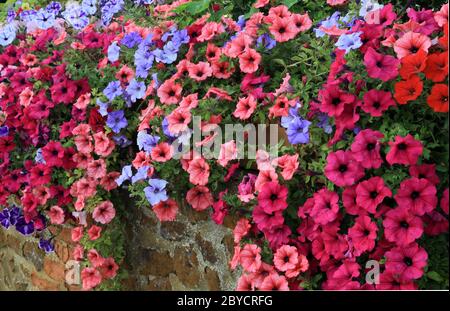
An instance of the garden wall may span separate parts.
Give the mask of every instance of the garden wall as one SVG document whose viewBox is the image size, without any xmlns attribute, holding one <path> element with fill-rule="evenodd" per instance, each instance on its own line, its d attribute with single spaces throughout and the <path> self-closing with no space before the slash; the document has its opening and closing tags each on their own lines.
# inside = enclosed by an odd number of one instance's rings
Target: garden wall
<svg viewBox="0 0 450 311">
<path fill-rule="evenodd" d="M 128 271 L 128 276 L 123 282 L 123 290 L 231 290 L 235 288 L 237 274 L 229 271 L 228 263 L 231 258 L 233 249 L 233 238 L 231 234 L 231 220 L 226 218 L 225 222 L 229 226 L 219 226 L 212 222 L 206 212 L 198 213 L 189 208 L 181 207 L 181 212 L 177 217 L 176 221 L 163 223 L 159 222 L 151 211 L 135 208 L 127 214 L 126 261 L 122 268 Z M 54 253 L 45 255 L 43 251 L 38 248 L 37 239 L 24 237 L 12 229 L 8 230 L 0 229 L 0 290 L 76 290 L 80 287 L 66 285 L 64 281 L 64 273 L 65 263 L 69 258 L 71 252 L 70 247 L 70 228 L 64 228 L 56 239 Z"/>
</svg>

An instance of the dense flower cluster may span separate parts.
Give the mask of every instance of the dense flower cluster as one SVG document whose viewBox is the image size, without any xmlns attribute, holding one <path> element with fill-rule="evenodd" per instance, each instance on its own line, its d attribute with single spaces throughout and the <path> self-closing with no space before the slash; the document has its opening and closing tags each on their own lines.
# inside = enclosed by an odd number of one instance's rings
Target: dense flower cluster
<svg viewBox="0 0 450 311">
<path fill-rule="evenodd" d="M 347 5 L 346 1 L 328 1 L 330 16 L 320 21 L 299 5 L 260 0 L 252 4 L 249 13 L 233 19 L 227 8 L 209 1 L 160 1 L 84 0 L 63 5 L 56 1 L 37 9 L 11 9 L 7 15 L 8 24 L 0 27 L 0 206 L 0 222 L 5 229 L 14 226 L 20 233 L 40 236 L 40 248 L 53 251 L 49 227 L 70 226 L 75 249 L 71 257 L 83 263 L 81 275 L 84 289 L 91 289 L 117 277 L 123 254 L 111 250 L 111 239 L 117 244 L 123 188 L 139 206 L 150 207 L 160 221 L 173 221 L 184 204 L 197 211 L 211 210 L 211 219 L 220 226 L 228 215 L 236 221 L 231 268 L 243 267 L 237 290 L 342 289 L 416 289 L 430 265 L 429 238 L 448 236 L 448 162 L 448 152 L 442 144 L 448 133 L 435 138 L 431 132 L 414 126 L 432 115 L 440 126 L 448 121 L 448 3 L 435 11 L 408 8 L 406 17 L 398 16 L 392 4 L 382 5 L 370 0 Z M 283 136 L 278 143 L 281 153 L 272 159 L 267 149 L 256 149 L 256 160 L 238 160 L 238 149 L 249 144 L 247 133 L 243 142 L 233 138 L 221 143 L 214 158 L 192 148 L 185 150 L 197 130 L 202 137 L 195 147 L 211 146 L 224 124 L 277 124 Z M 376 259 L 382 266 L 379 284 L 365 284 L 365 262 Z M 146 11 L 143 19 L 126 18 L 125 6 Z M 409 113 L 420 110 L 420 120 Z M 186 10 L 194 16 L 183 15 Z"/>
</svg>

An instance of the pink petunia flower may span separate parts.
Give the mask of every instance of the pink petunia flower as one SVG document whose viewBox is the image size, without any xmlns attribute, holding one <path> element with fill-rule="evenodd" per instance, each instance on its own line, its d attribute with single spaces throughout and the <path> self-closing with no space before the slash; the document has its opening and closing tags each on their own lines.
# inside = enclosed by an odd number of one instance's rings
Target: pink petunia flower
<svg viewBox="0 0 450 311">
<path fill-rule="evenodd" d="M 239 260 L 241 265 L 246 272 L 255 272 L 260 268 L 261 264 L 261 248 L 258 246 L 254 244 L 246 244 L 241 250 Z"/>
<path fill-rule="evenodd" d="M 407 136 L 403 137 L 397 135 L 394 142 L 389 142 L 390 149 L 386 156 L 387 162 L 391 165 L 396 164 L 411 165 L 415 165 L 419 157 L 423 151 L 423 147 L 422 143 L 418 140 L 414 139 L 412 135 L 408 134 Z"/>
<path fill-rule="evenodd" d="M 380 153 L 380 148 L 381 146 L 380 141 L 384 136 L 381 132 L 368 129 L 364 129 L 358 133 L 355 137 L 354 141 L 351 146 L 351 150 L 353 158 L 360 163 L 361 166 L 367 169 L 374 168 L 379 168 L 383 162 Z"/>
<path fill-rule="evenodd" d="M 250 48 L 246 48 L 244 52 L 238 56 L 239 58 L 239 62 L 240 70 L 245 73 L 252 73 L 258 70 L 259 65 L 261 60 L 261 55 L 255 50 Z"/>
<path fill-rule="evenodd" d="M 265 212 L 270 213 L 283 210 L 287 208 L 287 204 L 286 199 L 287 201 L 288 189 L 284 186 L 277 183 L 279 182 L 266 182 L 262 187 L 258 195 L 258 203 L 262 208 Z"/>
<path fill-rule="evenodd" d="M 97 205 L 94 210 L 92 216 L 94 219 L 96 221 L 103 224 L 107 224 L 110 223 L 115 216 L 116 212 L 111 201 L 104 201 Z"/>
<path fill-rule="evenodd" d="M 93 268 L 84 268 L 81 273 L 82 284 L 82 288 L 85 290 L 90 290 L 100 284 L 102 280 L 101 274 L 97 269 Z"/>
<path fill-rule="evenodd" d="M 288 245 L 284 245 L 279 248 L 276 251 L 274 255 L 273 261 L 276 268 L 280 271 L 284 272 L 291 269 L 294 269 L 298 263 L 298 252 L 296 247 Z"/>
<path fill-rule="evenodd" d="M 60 224 L 64 223 L 65 217 L 64 210 L 60 207 L 56 205 L 53 205 L 48 212 L 48 217 L 50 218 L 50 222 L 53 224 Z"/>
</svg>

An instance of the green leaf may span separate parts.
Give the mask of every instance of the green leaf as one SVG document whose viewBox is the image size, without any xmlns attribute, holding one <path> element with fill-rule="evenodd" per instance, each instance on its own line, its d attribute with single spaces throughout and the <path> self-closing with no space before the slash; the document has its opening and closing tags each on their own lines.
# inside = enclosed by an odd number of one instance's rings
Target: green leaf
<svg viewBox="0 0 450 311">
<path fill-rule="evenodd" d="M 281 2 L 289 8 L 293 6 L 295 4 L 299 2 L 299 0 L 283 0 L 285 1 Z"/>
<path fill-rule="evenodd" d="M 285 64 L 284 60 L 280 59 L 273 59 L 272 61 L 283 66 L 284 67 L 286 67 L 286 62 Z"/>
<path fill-rule="evenodd" d="M 200 13 L 208 9 L 209 3 L 210 5 L 211 0 L 197 0 L 199 1 L 194 1 L 183 4 L 174 9 L 173 12 L 178 13 L 187 12 L 193 15 L 199 14 Z"/>
<path fill-rule="evenodd" d="M 426 274 L 428 278 L 437 282 L 442 282 L 443 280 L 443 278 L 435 271 L 430 271 Z"/>
</svg>

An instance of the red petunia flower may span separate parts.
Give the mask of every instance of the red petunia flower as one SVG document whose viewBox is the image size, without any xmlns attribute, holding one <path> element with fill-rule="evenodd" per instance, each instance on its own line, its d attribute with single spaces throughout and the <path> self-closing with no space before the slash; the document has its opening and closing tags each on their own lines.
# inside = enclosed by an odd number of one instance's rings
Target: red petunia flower
<svg viewBox="0 0 450 311">
<path fill-rule="evenodd" d="M 178 205 L 176 201 L 171 199 L 167 199 L 169 200 L 159 202 L 159 203 L 154 206 L 153 205 L 153 210 L 158 218 L 161 222 L 166 221 L 174 221 L 178 212 Z"/>
<path fill-rule="evenodd" d="M 449 110 L 449 104 L 448 99 L 449 95 L 448 86 L 447 84 L 436 84 L 432 86 L 431 93 L 427 98 L 427 104 L 436 112 L 440 112 L 447 113 Z"/>
<path fill-rule="evenodd" d="M 401 183 L 396 195 L 394 197 L 399 206 L 402 206 L 407 208 L 416 215 L 422 216 L 426 213 L 431 212 L 437 205 L 438 200 L 436 194 L 436 187 L 426 179 L 423 178 L 421 179 L 413 177 L 409 179 L 405 180 Z"/>
<path fill-rule="evenodd" d="M 334 85 L 329 85 L 324 89 L 319 91 L 319 99 L 321 100 L 320 111 L 326 113 L 331 117 L 340 115 L 343 113 L 345 105 L 354 102 L 355 96 L 351 94 L 343 92 L 338 86 Z"/>
<path fill-rule="evenodd" d="M 36 164 L 30 171 L 30 185 L 34 187 L 37 186 L 46 184 L 50 182 L 51 181 L 52 173 L 52 168 L 44 164 Z"/>
<path fill-rule="evenodd" d="M 412 75 L 408 80 L 402 81 L 397 82 L 394 87 L 395 92 L 394 97 L 399 104 L 403 105 L 410 101 L 417 99 L 421 95 L 423 88 L 423 83 L 417 75 Z"/>
<path fill-rule="evenodd" d="M 440 53 L 429 54 L 426 63 L 426 67 L 424 71 L 426 78 L 431 80 L 434 82 L 442 82 L 448 74 L 448 51 Z"/>
<path fill-rule="evenodd" d="M 423 146 L 421 142 L 415 139 L 412 135 L 408 134 L 406 137 L 396 136 L 394 142 L 389 142 L 390 147 L 391 147 L 386 157 L 387 162 L 391 165 L 396 164 L 411 165 L 415 165 L 419 157 L 423 151 Z"/>
<path fill-rule="evenodd" d="M 51 93 L 51 97 L 54 102 L 57 103 L 61 103 L 68 104 L 74 101 L 77 89 L 77 88 L 76 84 L 72 81 L 67 80 L 69 79 L 64 79 L 63 81 L 56 84 L 53 84 L 50 89 Z"/>
<path fill-rule="evenodd" d="M 406 56 L 401 59 L 401 67 L 400 71 L 399 71 L 402 78 L 406 80 L 410 78 L 411 76 L 416 75 L 420 72 L 421 72 L 425 69 L 427 61 L 427 53 L 421 49 L 417 52 L 417 53 Z"/>
<path fill-rule="evenodd" d="M 385 214 L 385 218 L 383 222 L 384 232 L 385 237 L 388 241 L 393 242 L 400 246 L 404 246 L 409 244 L 413 242 L 417 239 L 421 237 L 423 233 L 423 223 L 420 217 L 416 216 L 412 213 L 405 207 L 397 207 L 397 208 L 390 210 Z"/>
</svg>

